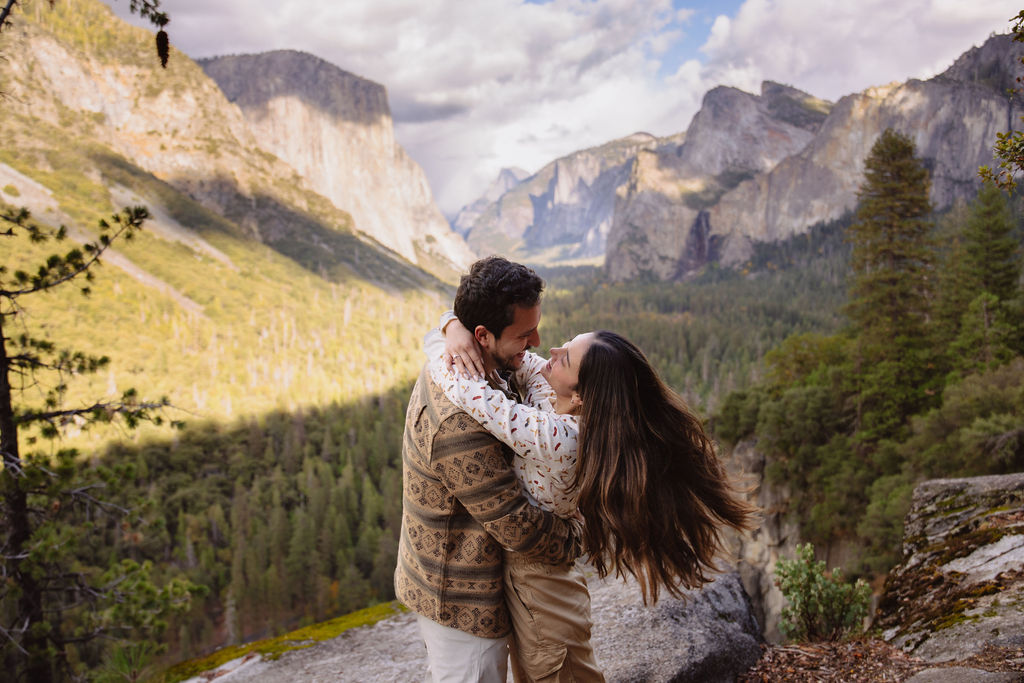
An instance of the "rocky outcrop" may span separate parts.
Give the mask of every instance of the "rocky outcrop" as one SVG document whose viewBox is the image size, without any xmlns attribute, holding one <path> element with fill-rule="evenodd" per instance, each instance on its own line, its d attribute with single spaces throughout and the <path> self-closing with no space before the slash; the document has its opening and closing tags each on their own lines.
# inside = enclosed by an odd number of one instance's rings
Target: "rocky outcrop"
<svg viewBox="0 0 1024 683">
<path fill-rule="evenodd" d="M 726 244 L 708 212 L 720 198 L 745 180 L 772 170 L 779 162 L 803 149 L 812 139 L 832 105 L 788 86 L 765 82 L 759 96 L 722 86 L 709 91 L 680 144 L 639 153 L 631 165 L 628 182 L 619 193 L 607 247 L 606 270 L 612 279 L 627 280 L 643 276 L 661 279 L 677 279 L 711 261 L 720 261 Z"/>
<path fill-rule="evenodd" d="M 760 526 L 747 534 L 730 534 L 730 551 L 735 559 L 737 570 L 745 590 L 751 599 L 755 615 L 762 628 L 762 634 L 768 642 L 777 643 L 784 639 L 779 627 L 781 611 L 785 604 L 781 591 L 775 583 L 775 565 L 780 558 L 792 558 L 796 556 L 796 548 L 800 541 L 798 523 L 787 514 L 788 509 L 789 491 L 784 485 L 774 485 L 764 480 L 766 458 L 753 441 L 744 441 L 737 444 L 723 459 L 733 478 L 749 490 L 748 500 L 757 506 L 762 516 Z"/>
<path fill-rule="evenodd" d="M 454 270 L 461 270 L 474 258 L 461 238 L 453 233 L 434 201 L 424 172 L 396 142 L 385 88 L 306 53 L 284 50 L 252 55 L 236 55 L 200 60 L 201 67 L 220 87 L 230 101 L 238 105 L 255 134 L 258 146 L 289 163 L 306 179 L 312 189 L 352 215 L 356 227 L 414 263 L 422 263 L 425 254 L 447 261 Z"/>
<path fill-rule="evenodd" d="M 656 149 L 659 139 L 644 133 L 637 134 L 560 158 L 518 184 L 484 209 L 467 233 L 467 241 L 478 254 L 501 253 L 523 260 L 546 263 L 595 259 L 599 262 L 604 255 L 615 209 L 617 192 L 628 179 L 630 163 L 639 151 Z"/>
<path fill-rule="evenodd" d="M 736 574 L 724 574 L 698 591 L 689 592 L 684 601 L 665 596 L 654 606 L 643 606 L 636 582 L 587 576 L 592 599 L 592 641 L 596 658 L 609 683 L 645 682 L 728 683 L 755 664 L 760 655 L 760 635 L 747 598 Z M 414 616 L 406 612 L 368 627 L 350 630 L 331 640 L 316 643 L 307 648 L 286 653 L 274 662 L 255 657 L 230 662 L 217 671 L 190 680 L 195 683 L 215 677 L 235 682 L 268 683 L 284 680 L 386 682 L 423 680 L 427 670 L 426 655 Z"/>
<path fill-rule="evenodd" d="M 902 563 L 889 573 L 874 625 L 884 630 L 884 638 L 918 657 L 935 662 L 961 659 L 981 651 L 986 646 L 1024 646 L 1024 473 L 963 479 L 943 479 L 924 482 L 914 490 L 912 508 L 906 517 Z"/>
<path fill-rule="evenodd" d="M 503 168 L 495 179 L 482 196 L 459 211 L 451 222 L 453 229 L 461 235 L 466 236 L 492 203 L 497 202 L 503 195 L 511 190 L 530 175 L 527 171 L 517 168 Z"/>
<path fill-rule="evenodd" d="M 702 126 L 723 132 L 716 140 L 691 130 L 705 118 L 723 124 L 740 109 L 732 100 L 728 106 L 717 106 L 711 90 L 687 134 L 688 145 L 700 139 L 713 156 L 697 155 L 693 167 L 706 170 L 705 179 L 725 169 L 747 169 L 748 176 L 718 182 L 719 193 L 695 203 L 693 193 L 707 190 L 698 177 L 685 184 L 683 172 L 666 173 L 664 161 L 637 160 L 626 195 L 618 209 L 605 263 L 609 276 L 620 281 L 644 274 L 662 279 L 679 278 L 703 264 L 694 254 L 705 254 L 705 260 L 735 265 L 749 258 L 754 242 L 774 242 L 805 231 L 817 223 L 835 219 L 854 209 L 864 161 L 876 139 L 888 127 L 910 136 L 931 175 L 931 200 L 936 209 L 946 209 L 959 199 L 970 199 L 978 189 L 977 167 L 992 163 L 992 148 L 998 132 L 1010 129 L 1021 112 L 1006 93 L 1022 72 L 1019 59 L 1024 47 L 1007 36 L 994 36 L 982 46 L 965 53 L 952 67 L 935 78 L 873 88 L 840 99 L 803 145 L 796 143 L 787 154 L 784 146 L 769 146 L 761 168 L 750 167 L 751 157 L 736 155 L 745 131 L 750 131 L 746 144 L 765 143 L 778 135 L 763 122 L 781 120 L 806 131 L 816 126 L 809 103 L 801 109 L 792 93 L 775 94 L 774 101 L 786 104 L 766 107 L 773 116 L 756 121 L 740 116 L 733 125 Z M 716 165 L 713 154 L 719 148 L 722 162 Z"/>
</svg>

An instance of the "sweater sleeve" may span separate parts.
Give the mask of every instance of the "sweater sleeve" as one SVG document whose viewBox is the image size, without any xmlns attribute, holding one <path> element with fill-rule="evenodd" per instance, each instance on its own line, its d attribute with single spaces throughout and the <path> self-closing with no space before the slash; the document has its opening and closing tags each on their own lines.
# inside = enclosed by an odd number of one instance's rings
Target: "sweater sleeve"
<svg viewBox="0 0 1024 683">
<path fill-rule="evenodd" d="M 576 520 L 566 520 L 531 504 L 522 494 L 522 487 L 505 458 L 502 445 L 487 433 L 465 428 L 466 415 L 457 414 L 443 421 L 433 441 L 431 467 L 445 487 L 487 531 L 494 538 L 506 548 L 549 564 L 559 565 L 574 561 L 580 554 L 580 528 Z"/>
</svg>

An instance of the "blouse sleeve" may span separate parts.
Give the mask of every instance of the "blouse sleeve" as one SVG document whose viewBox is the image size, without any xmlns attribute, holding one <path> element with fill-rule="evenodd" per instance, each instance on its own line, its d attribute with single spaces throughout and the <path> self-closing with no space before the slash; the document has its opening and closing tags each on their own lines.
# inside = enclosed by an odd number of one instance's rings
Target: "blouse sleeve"
<svg viewBox="0 0 1024 683">
<path fill-rule="evenodd" d="M 571 516 L 576 511 L 576 494 L 570 491 L 576 467 L 578 434 L 578 425 L 575 416 L 560 414 L 517 403 L 484 382 L 456 376 L 439 357 L 432 357 L 428 366 L 433 380 L 444 392 L 448 398 L 475 419 L 494 436 L 508 445 L 519 457 L 515 458 L 513 466 L 531 495 L 544 507 L 563 517 Z"/>
<path fill-rule="evenodd" d="M 550 410 L 555 402 L 555 392 L 541 373 L 541 369 L 548 361 L 542 357 L 532 352 L 527 352 L 519 369 L 514 374 L 517 385 L 520 389 L 525 403 L 530 406 L 543 410 Z"/>
</svg>

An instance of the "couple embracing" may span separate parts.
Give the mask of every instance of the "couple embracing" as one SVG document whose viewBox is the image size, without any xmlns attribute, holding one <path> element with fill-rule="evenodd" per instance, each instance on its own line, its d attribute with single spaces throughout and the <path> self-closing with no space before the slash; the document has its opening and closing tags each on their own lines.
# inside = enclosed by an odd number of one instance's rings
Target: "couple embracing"
<svg viewBox="0 0 1024 683">
<path fill-rule="evenodd" d="M 631 573 L 639 581 L 645 603 L 656 601 L 661 588 L 674 595 L 706 582 L 721 544 L 719 527 L 750 528 L 753 511 L 734 491 L 700 422 L 658 376 L 640 350 L 621 336 L 604 330 L 581 334 L 552 351 L 548 361 L 528 350 L 539 345 L 540 300 L 544 282 L 530 269 L 497 256 L 477 261 L 460 281 L 453 308 L 423 340 L 428 361 L 415 385 L 407 411 L 403 447 L 403 518 L 395 581 L 396 596 L 417 615 L 433 681 L 505 682 L 509 659 L 515 681 L 604 681 L 590 645 L 590 595 L 576 560 L 584 553 L 599 575 Z"/>
</svg>

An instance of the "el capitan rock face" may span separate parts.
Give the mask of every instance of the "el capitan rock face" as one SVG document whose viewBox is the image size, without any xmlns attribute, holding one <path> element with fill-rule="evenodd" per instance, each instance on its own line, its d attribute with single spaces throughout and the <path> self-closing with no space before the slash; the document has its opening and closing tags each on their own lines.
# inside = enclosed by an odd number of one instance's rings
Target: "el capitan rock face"
<svg viewBox="0 0 1024 683">
<path fill-rule="evenodd" d="M 314 56 L 301 52 L 285 50 L 251 55 L 239 55 L 200 60 L 200 64 L 231 101 L 238 105 L 256 136 L 259 146 L 286 161 L 308 180 L 312 189 L 352 215 L 355 226 L 415 264 L 431 257 L 447 261 L 456 271 L 466 266 L 474 258 L 460 237 L 453 233 L 434 201 L 424 173 L 396 141 L 385 87 L 349 73 Z"/>
</svg>

